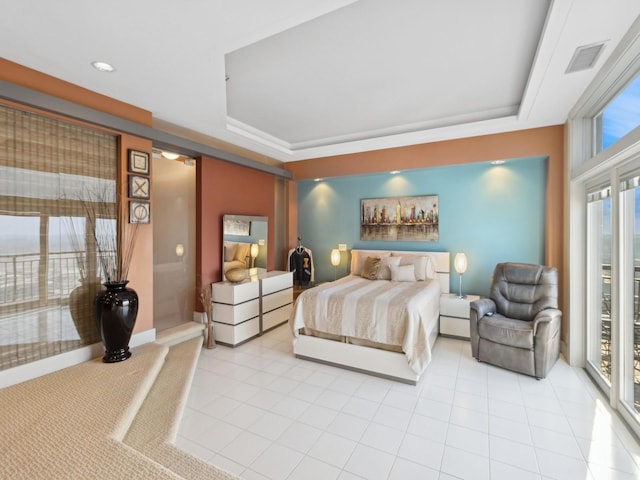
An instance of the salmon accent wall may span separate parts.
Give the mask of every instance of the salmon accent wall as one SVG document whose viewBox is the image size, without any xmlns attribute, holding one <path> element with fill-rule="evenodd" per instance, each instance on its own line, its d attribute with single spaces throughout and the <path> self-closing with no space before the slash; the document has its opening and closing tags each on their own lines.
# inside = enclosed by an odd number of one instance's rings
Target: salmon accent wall
<svg viewBox="0 0 640 480">
<path fill-rule="evenodd" d="M 295 180 L 377 173 L 395 170 L 405 170 L 497 160 L 539 156 L 548 156 L 548 167 L 546 188 L 545 227 L 545 263 L 558 268 L 560 285 L 559 299 L 561 308 L 565 314 L 563 320 L 563 338 L 565 338 L 568 324 L 566 302 L 563 292 L 567 287 L 565 283 L 563 242 L 565 165 L 564 156 L 564 125 L 554 126 L 437 142 L 373 151 L 327 157 L 287 163 L 284 167 L 293 173 Z M 296 215 L 289 215 L 288 240 L 292 243 L 297 227 Z M 297 212 L 297 199 L 294 189 L 290 189 L 288 200 L 290 212 Z"/>
<path fill-rule="evenodd" d="M 203 157 L 197 160 L 196 187 L 196 288 L 199 290 L 203 284 L 221 281 L 222 277 L 222 219 L 225 214 L 268 216 L 268 244 L 267 265 L 268 270 L 274 269 L 275 248 L 274 243 L 275 194 L 276 178 L 269 174 L 212 158 Z M 197 309 L 202 312 L 202 305 L 197 301 Z"/>
<path fill-rule="evenodd" d="M 154 328 L 153 299 L 154 292 L 153 285 L 153 227 L 151 223 L 139 225 L 131 263 L 128 275 L 129 282 L 128 287 L 132 288 L 137 292 L 139 299 L 139 308 L 133 334 Z M 152 146 L 151 141 L 127 135 L 120 135 L 119 152 L 120 157 L 119 170 L 119 194 L 120 230 L 130 230 L 134 227 L 128 223 L 129 215 L 128 188 L 128 148 L 148 153 L 151 160 Z M 150 199 L 151 222 L 153 222 L 153 192 Z"/>
<path fill-rule="evenodd" d="M 287 163 L 284 167 L 293 173 L 296 180 L 323 177 L 330 177 L 440 166 L 504 159 L 550 155 L 562 161 L 564 150 L 564 125 L 554 126 L 437 142 L 313 159 Z"/>
<path fill-rule="evenodd" d="M 97 93 L 37 71 L 0 58 L 0 79 L 87 107 L 147 126 L 152 126 L 152 114 L 148 111 Z M 88 69 L 93 68 L 90 64 L 86 64 Z"/>
</svg>

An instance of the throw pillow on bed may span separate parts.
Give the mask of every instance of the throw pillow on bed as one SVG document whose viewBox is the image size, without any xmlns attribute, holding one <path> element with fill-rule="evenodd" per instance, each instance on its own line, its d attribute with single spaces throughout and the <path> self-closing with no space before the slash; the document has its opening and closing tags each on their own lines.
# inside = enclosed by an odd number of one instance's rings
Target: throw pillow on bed
<svg viewBox="0 0 640 480">
<path fill-rule="evenodd" d="M 361 277 L 371 280 L 376 280 L 378 273 L 380 269 L 381 259 L 376 257 L 367 257 L 363 266 L 361 273 Z"/>
<path fill-rule="evenodd" d="M 351 270 L 351 274 L 356 275 L 361 275 L 363 266 L 367 258 L 371 256 L 382 258 L 386 257 L 391 256 L 391 252 L 380 251 L 370 252 L 353 250 L 351 255 L 352 255 L 350 263 Z"/>
<path fill-rule="evenodd" d="M 378 280 L 391 280 L 391 272 L 389 267 L 392 265 L 396 266 L 400 265 L 401 257 L 395 257 L 389 256 L 391 257 L 385 257 L 381 258 L 380 267 L 377 277 Z"/>
<path fill-rule="evenodd" d="M 391 273 L 391 280 L 399 282 L 416 282 L 415 269 L 413 264 L 409 265 L 401 265 L 395 266 L 393 265 L 389 266 Z"/>
<path fill-rule="evenodd" d="M 430 258 L 426 256 L 410 255 L 402 255 L 400 263 L 401 266 L 409 265 L 413 265 L 415 274 L 415 280 L 424 281 L 427 277 L 426 278 L 427 263 Z"/>
</svg>

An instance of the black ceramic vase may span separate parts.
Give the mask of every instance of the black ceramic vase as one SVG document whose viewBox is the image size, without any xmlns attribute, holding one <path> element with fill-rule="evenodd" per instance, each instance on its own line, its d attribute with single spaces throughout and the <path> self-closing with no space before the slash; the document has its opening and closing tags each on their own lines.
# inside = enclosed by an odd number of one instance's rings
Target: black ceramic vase
<svg viewBox="0 0 640 480">
<path fill-rule="evenodd" d="M 130 358 L 129 343 L 136 320 L 138 309 L 138 296 L 135 290 L 126 287 L 128 281 L 105 282 L 106 291 L 101 292 L 95 297 L 94 311 L 99 333 L 105 348 L 105 354 L 102 362 L 113 363 L 123 361 Z"/>
</svg>

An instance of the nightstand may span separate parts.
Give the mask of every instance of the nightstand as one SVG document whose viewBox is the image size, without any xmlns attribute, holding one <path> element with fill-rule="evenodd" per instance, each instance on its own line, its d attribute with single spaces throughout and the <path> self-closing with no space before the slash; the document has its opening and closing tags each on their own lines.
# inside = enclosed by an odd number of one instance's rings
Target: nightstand
<svg viewBox="0 0 640 480">
<path fill-rule="evenodd" d="M 470 325 L 469 321 L 470 315 L 470 302 L 480 299 L 480 296 L 474 295 L 467 295 L 462 299 L 452 292 L 448 294 L 442 294 L 440 298 L 440 335 L 469 339 L 470 335 Z"/>
</svg>

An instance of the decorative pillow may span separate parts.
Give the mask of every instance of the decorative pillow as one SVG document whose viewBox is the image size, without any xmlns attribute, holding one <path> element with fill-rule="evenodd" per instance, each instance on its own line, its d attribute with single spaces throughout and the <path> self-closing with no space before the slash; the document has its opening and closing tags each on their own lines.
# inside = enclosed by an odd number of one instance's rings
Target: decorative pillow
<svg viewBox="0 0 640 480">
<path fill-rule="evenodd" d="M 400 265 L 401 257 L 395 257 L 389 256 L 391 257 L 386 257 L 382 258 L 380 264 L 380 268 L 377 277 L 378 280 L 391 280 L 391 272 L 389 267 L 392 265 L 396 266 Z"/>
<path fill-rule="evenodd" d="M 406 265 L 413 265 L 415 273 L 415 280 L 422 281 L 426 280 L 426 272 L 427 264 L 429 257 L 425 256 L 411 255 L 402 255 L 400 263 L 401 266 Z"/>
<path fill-rule="evenodd" d="M 426 275 L 426 279 L 437 279 L 436 267 L 436 263 L 435 258 L 431 256 L 427 256 Z"/>
<path fill-rule="evenodd" d="M 249 254 L 250 244 L 241 243 L 237 244 L 236 249 L 234 256 L 234 260 L 239 260 L 237 261 L 246 262 L 246 258 Z"/>
<path fill-rule="evenodd" d="M 351 274 L 356 275 L 361 275 L 362 269 L 366 260 L 369 256 L 368 252 L 353 250 L 351 253 L 352 257 L 351 264 Z M 391 254 L 390 252 L 380 251 L 381 252 L 375 251 L 375 256 L 380 258 L 384 258 L 390 256 Z"/>
<path fill-rule="evenodd" d="M 371 280 L 376 280 L 380 267 L 381 263 L 381 259 L 377 257 L 367 257 L 362 268 L 361 277 Z"/>
<path fill-rule="evenodd" d="M 229 262 L 233 260 L 236 249 L 237 244 L 230 244 L 224 246 L 224 260 L 225 262 Z"/>
<path fill-rule="evenodd" d="M 391 280 L 399 282 L 416 282 L 415 272 L 415 268 L 413 264 L 409 265 L 398 265 L 400 266 L 391 265 L 389 266 L 391 273 Z"/>
</svg>

